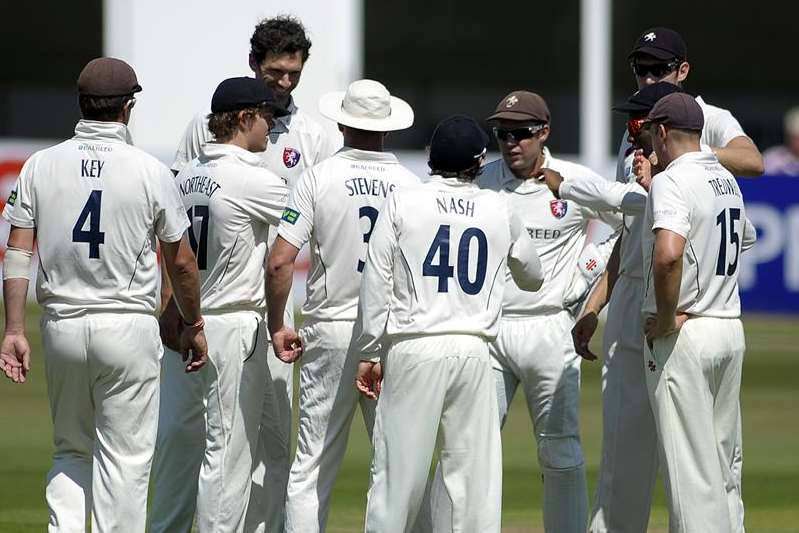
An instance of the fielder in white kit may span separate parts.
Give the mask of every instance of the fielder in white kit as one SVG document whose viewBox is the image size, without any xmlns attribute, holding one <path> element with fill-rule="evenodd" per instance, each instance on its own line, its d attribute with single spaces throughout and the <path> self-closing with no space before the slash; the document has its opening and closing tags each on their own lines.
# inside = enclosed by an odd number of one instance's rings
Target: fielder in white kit
<svg viewBox="0 0 799 533">
<path fill-rule="evenodd" d="M 622 218 L 615 213 L 599 212 L 568 202 L 555 199 L 546 186 L 535 178 L 543 168 L 555 169 L 568 178 L 602 181 L 600 177 L 588 168 L 554 158 L 544 144 L 548 138 L 550 116 L 545 101 L 538 94 L 515 90 L 500 101 L 490 118 L 504 159 L 488 164 L 478 179 L 478 184 L 508 197 L 509 204 L 535 243 L 546 275 L 542 290 L 534 294 L 519 290 L 512 282 L 507 285 L 497 339 L 491 343 L 500 425 L 504 423 L 512 399 L 518 385 L 522 385 L 533 424 L 544 482 L 544 519 L 546 531 L 561 533 L 585 530 L 587 519 L 587 492 L 584 461 L 579 436 L 580 357 L 576 354 L 569 335 L 574 319 L 568 308 L 581 301 L 603 269 L 612 249 L 615 233 L 598 246 L 589 245 L 584 248 L 588 223 L 592 219 L 606 220 L 617 232 Z M 440 477 L 437 473 L 432 498 L 432 512 L 438 522 L 448 513 L 446 498 L 441 497 Z"/>
<path fill-rule="evenodd" d="M 702 109 L 691 96 L 674 93 L 661 99 L 650 111 L 647 124 L 659 162 L 667 167 L 653 179 L 646 210 L 642 246 L 644 260 L 645 290 L 643 312 L 646 319 L 646 381 L 656 425 L 670 517 L 670 531 L 677 533 L 744 532 L 743 507 L 739 490 L 740 479 L 735 469 L 741 422 L 739 396 L 745 341 L 741 322 L 738 280 L 740 253 L 754 244 L 755 234 L 746 222 L 743 198 L 734 176 L 711 154 L 700 151 L 700 136 L 704 121 Z"/>
<path fill-rule="evenodd" d="M 202 427 L 205 418 L 205 456 L 200 469 L 197 493 L 197 525 L 200 532 L 243 532 L 250 490 L 253 461 L 257 448 L 266 378 L 267 341 L 263 318 L 265 307 L 265 261 L 270 228 L 278 225 L 288 197 L 288 189 L 280 178 L 261 166 L 261 152 L 265 149 L 268 130 L 273 117 L 288 113 L 275 104 L 273 92 L 259 80 L 252 78 L 231 78 L 220 83 L 213 96 L 209 126 L 216 140 L 201 146 L 200 156 L 184 167 L 175 179 L 193 228 L 188 232 L 201 275 L 202 310 L 206 320 L 210 365 L 201 375 L 206 408 L 186 406 L 184 402 L 196 395 L 197 381 L 176 379 L 165 391 L 162 405 L 171 405 L 165 416 L 180 412 L 184 422 L 190 427 Z M 160 321 L 167 334 L 177 331 L 166 317 L 176 315 L 176 308 L 171 301 Z"/>
<path fill-rule="evenodd" d="M 544 274 L 532 241 L 504 196 L 478 187 L 475 182 L 485 156 L 488 138 L 477 123 L 469 117 L 455 116 L 440 122 L 431 139 L 429 164 L 433 178 L 425 184 L 395 190 L 390 194 L 370 241 L 360 294 L 358 334 L 352 355 L 360 358 L 358 388 L 369 397 L 379 396 L 373 442 L 374 447 L 364 531 L 371 533 L 409 533 L 422 503 L 437 436 L 440 431 L 442 484 L 451 500 L 451 530 L 463 533 L 500 533 L 502 480 L 502 450 L 488 342 L 497 335 L 508 267 L 519 289 L 533 291 L 541 287 Z"/>
<path fill-rule="evenodd" d="M 274 92 L 276 103 L 290 112 L 274 120 L 267 139 L 267 149 L 261 153 L 262 164 L 292 188 L 302 172 L 332 154 L 338 146 L 311 117 L 298 108 L 291 94 L 298 84 L 310 52 L 311 44 L 300 21 L 290 16 L 280 16 L 261 21 L 255 28 L 250 40 L 249 65 L 256 77 L 261 79 Z M 245 529 L 247 533 L 282 533 L 284 525 L 284 500 L 290 465 L 291 404 L 293 393 L 292 365 L 283 364 L 269 355 L 267 361 L 269 386 L 265 387 L 259 446 Z M 149 516 L 153 533 L 189 530 L 195 507 L 196 486 L 188 486 L 181 480 L 197 476 L 203 456 L 205 427 L 195 415 L 180 406 L 194 401 L 188 398 L 162 406 L 162 416 L 168 411 L 172 424 L 162 423 L 159 432 L 159 454 L 153 468 L 154 491 L 174 495 L 168 500 L 155 499 Z M 175 175 L 190 161 L 200 155 L 201 147 L 213 138 L 208 128 L 208 111 L 196 115 L 188 125 L 178 148 L 172 168 Z M 171 389 L 173 381 L 186 378 L 165 367 L 163 379 L 165 389 Z M 193 398 L 202 397 L 204 389 L 200 379 L 196 377 Z M 288 323 L 293 324 L 293 305 L 286 307 Z M 274 229 L 270 234 L 270 247 L 276 236 Z"/>
<path fill-rule="evenodd" d="M 30 369 L 30 349 L 24 333 L 24 316 L 34 237 L 38 245 L 37 299 L 44 309 L 41 326 L 55 446 L 52 466 L 47 477 L 46 497 L 49 510 L 49 532 L 84 532 L 89 519 L 92 531 L 144 533 L 150 466 L 156 439 L 158 413 L 160 361 L 163 352 L 154 315 L 158 285 L 157 241 L 186 325 L 178 342 L 186 362 L 174 361 L 187 372 L 201 369 L 208 355 L 199 303 L 199 283 L 195 259 L 184 231 L 190 226 L 169 169 L 151 156 L 132 146 L 127 126 L 139 87 L 134 70 L 121 60 L 100 57 L 88 63 L 77 79 L 81 116 L 72 139 L 33 155 L 26 163 L 2 216 L 12 224 L 4 265 L 5 333 L 0 351 L 3 370 L 13 381 L 24 382 Z"/>
<path fill-rule="evenodd" d="M 353 387 L 358 359 L 348 356 L 367 245 L 386 196 L 394 189 L 418 183 L 418 178 L 400 164 L 394 155 L 383 150 L 387 132 L 405 129 L 413 124 L 413 110 L 402 100 L 392 96 L 382 84 L 369 79 L 351 83 L 346 92 L 330 93 L 321 98 L 319 106 L 322 114 L 337 122 L 344 135 L 345 147 L 333 156 L 305 172 L 293 190 L 269 258 L 267 287 L 268 320 L 276 354 L 285 362 L 292 362 L 300 353 L 290 345 L 301 342 L 303 347 L 300 376 L 298 445 L 288 484 L 286 506 L 286 532 L 311 533 L 325 530 L 332 487 L 346 448 L 351 423 L 359 397 Z M 305 322 L 298 336 L 283 320 L 293 277 L 294 263 L 301 248 L 310 242 L 311 264 L 307 282 L 307 297 L 303 309 Z M 373 424 L 374 402 L 359 398 L 368 432 Z"/>
</svg>

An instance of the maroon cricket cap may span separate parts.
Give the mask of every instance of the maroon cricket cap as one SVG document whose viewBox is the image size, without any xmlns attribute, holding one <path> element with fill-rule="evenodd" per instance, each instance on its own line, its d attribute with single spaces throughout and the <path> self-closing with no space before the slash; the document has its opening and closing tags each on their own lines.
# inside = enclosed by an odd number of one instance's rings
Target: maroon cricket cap
<svg viewBox="0 0 799 533">
<path fill-rule="evenodd" d="M 138 83 L 137 77 L 132 67 L 122 60 L 109 57 L 102 57 L 91 60 L 83 69 L 78 77 L 77 84 L 79 94 L 98 97 L 110 97 L 130 95 L 143 89 Z"/>
<path fill-rule="evenodd" d="M 635 56 L 642 55 L 648 55 L 660 60 L 669 60 L 677 58 L 685 60 L 687 57 L 687 46 L 681 35 L 677 32 L 669 28 L 660 27 L 656 27 L 645 30 L 637 40 L 632 50 L 628 56 L 628 60 L 632 60 Z"/>
<path fill-rule="evenodd" d="M 485 120 L 489 121 L 500 120 L 527 121 L 536 121 L 550 123 L 550 113 L 547 105 L 543 98 L 537 94 L 527 91 L 513 91 L 502 99 L 497 105 L 494 113 Z"/>
<path fill-rule="evenodd" d="M 694 98 L 688 94 L 684 93 L 672 93 L 660 99 L 654 106 L 647 117 L 647 121 L 666 125 L 676 129 L 699 131 L 703 130 L 704 122 L 704 115 L 702 109 Z"/>
</svg>

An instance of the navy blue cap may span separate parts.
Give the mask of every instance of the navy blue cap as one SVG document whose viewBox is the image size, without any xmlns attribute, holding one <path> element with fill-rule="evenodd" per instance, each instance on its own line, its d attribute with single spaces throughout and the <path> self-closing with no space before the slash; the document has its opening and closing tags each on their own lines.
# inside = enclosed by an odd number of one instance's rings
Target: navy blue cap
<svg viewBox="0 0 799 533">
<path fill-rule="evenodd" d="M 271 108 L 274 117 L 286 116 L 290 112 L 276 103 L 273 91 L 262 81 L 254 78 L 246 77 L 227 78 L 219 84 L 212 97 L 211 108 L 212 113 L 234 111 L 266 105 Z"/>
<path fill-rule="evenodd" d="M 684 92 L 682 88 L 669 82 L 663 81 L 648 85 L 632 94 L 625 102 L 617 106 L 613 107 L 614 111 L 637 115 L 646 115 L 659 100 L 665 96 L 677 92 Z"/>
<path fill-rule="evenodd" d="M 489 141 L 489 137 L 476 121 L 471 117 L 463 115 L 455 115 L 441 121 L 437 126 L 431 138 L 428 166 L 435 171 L 458 172 L 473 168 L 485 153 Z"/>
</svg>

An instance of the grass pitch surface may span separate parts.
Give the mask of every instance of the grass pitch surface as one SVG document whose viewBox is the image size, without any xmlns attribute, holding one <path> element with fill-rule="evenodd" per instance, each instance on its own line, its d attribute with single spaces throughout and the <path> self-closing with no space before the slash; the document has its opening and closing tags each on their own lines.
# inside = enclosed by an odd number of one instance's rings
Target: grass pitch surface
<svg viewBox="0 0 799 533">
<path fill-rule="evenodd" d="M 744 321 L 748 347 L 744 367 L 742 394 L 744 441 L 744 491 L 747 530 L 752 533 L 786 533 L 799 531 L 799 506 L 796 502 L 796 488 L 799 483 L 799 425 L 796 421 L 799 408 L 799 319 L 760 317 L 746 317 Z M 47 511 L 44 499 L 44 486 L 52 449 L 52 432 L 44 379 L 37 307 L 29 309 L 28 331 L 34 354 L 33 369 L 28 383 L 21 386 L 3 380 L 0 384 L 0 532 L 16 533 L 41 532 L 47 527 Z M 528 413 L 522 395 L 517 392 L 503 435 L 504 461 L 503 533 L 529 533 L 543 531 L 541 510 L 542 488 Z M 370 454 L 369 446 L 361 418 L 357 414 L 350 440 L 350 445 L 335 487 L 328 532 L 354 532 L 362 529 Z M 599 374 L 601 362 L 583 363 L 582 435 L 589 475 L 589 490 L 592 497 L 600 457 L 601 419 Z M 667 520 L 662 485 L 659 480 L 650 523 L 650 531 L 667 532 Z"/>
</svg>

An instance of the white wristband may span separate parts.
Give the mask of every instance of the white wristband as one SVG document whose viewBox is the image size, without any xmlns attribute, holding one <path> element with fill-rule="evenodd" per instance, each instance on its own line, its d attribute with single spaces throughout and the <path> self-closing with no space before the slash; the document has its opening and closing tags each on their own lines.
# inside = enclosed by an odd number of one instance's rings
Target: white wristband
<svg viewBox="0 0 799 533">
<path fill-rule="evenodd" d="M 32 260 L 32 251 L 10 247 L 6 249 L 3 265 L 3 280 L 19 278 L 30 280 L 30 271 Z"/>
</svg>

